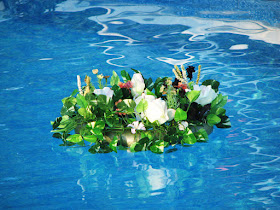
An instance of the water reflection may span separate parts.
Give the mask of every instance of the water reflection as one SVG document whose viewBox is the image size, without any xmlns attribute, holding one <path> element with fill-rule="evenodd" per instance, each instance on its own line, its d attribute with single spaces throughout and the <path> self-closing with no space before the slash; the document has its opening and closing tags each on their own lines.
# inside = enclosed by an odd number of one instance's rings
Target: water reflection
<svg viewBox="0 0 280 210">
<path fill-rule="evenodd" d="M 126 60 L 133 60 L 133 54 L 143 54 L 142 59 L 136 61 L 141 63 L 141 60 L 150 59 L 158 60 L 170 64 L 181 64 L 194 61 L 198 56 L 202 63 L 206 62 L 216 57 L 241 57 L 245 55 L 243 52 L 232 52 L 232 50 L 243 50 L 250 49 L 252 46 L 243 41 L 231 42 L 233 41 L 224 35 L 231 34 L 246 36 L 251 40 L 260 40 L 269 43 L 276 44 L 280 44 L 280 29 L 276 27 L 270 27 L 255 21 L 242 21 L 230 20 L 208 19 L 186 16 L 177 16 L 165 12 L 166 8 L 160 6 L 134 5 L 101 5 L 95 6 L 87 2 L 71 1 L 67 1 L 58 5 L 56 12 L 75 12 L 93 8 L 102 8 L 107 10 L 106 14 L 88 17 L 88 19 L 97 23 L 103 27 L 98 33 L 99 35 L 109 37 L 105 42 L 92 43 L 91 46 L 105 48 L 103 53 L 108 56 L 107 63 L 119 67 L 126 66 Z M 153 53 L 146 56 L 144 52 L 140 53 L 139 49 L 141 45 L 144 46 L 148 45 Z M 229 46 L 225 49 L 221 49 L 220 42 L 227 39 Z M 220 41 L 212 40 L 215 36 L 220 36 Z M 120 50 L 119 45 L 122 46 Z"/>
<path fill-rule="evenodd" d="M 82 148 L 67 148 L 67 153 L 79 157 L 80 163 L 80 170 L 83 176 L 76 183 L 81 187 L 82 195 L 82 199 L 86 199 L 88 194 L 104 191 L 101 196 L 106 196 L 106 199 L 116 199 L 121 196 L 126 199 L 133 198 L 148 198 L 148 197 L 161 195 L 166 196 L 171 200 L 176 198 L 180 193 L 184 193 L 187 188 L 186 182 L 190 182 L 194 183 L 196 187 L 200 187 L 204 181 L 197 175 L 193 176 L 190 170 L 194 168 L 198 171 L 198 159 L 191 153 L 185 154 L 184 160 L 179 160 L 177 155 L 170 153 L 162 155 L 153 154 L 149 152 L 131 153 L 125 151 L 121 151 L 117 154 L 105 154 L 107 159 L 104 159 L 104 155 L 92 155 Z M 178 169 L 178 163 L 184 167 Z M 178 150 L 177 152 L 181 153 L 184 151 Z M 201 165 L 202 168 L 206 166 Z"/>
<path fill-rule="evenodd" d="M 280 29 L 276 27 L 269 27 L 262 23 L 255 21 L 208 19 L 186 16 L 179 16 L 166 12 L 167 8 L 158 6 L 112 5 L 101 4 L 97 6 L 108 11 L 98 16 L 92 16 L 88 18 L 103 27 L 97 32 L 104 40 L 90 43 L 91 47 L 104 49 L 105 58 L 110 67 L 117 67 L 136 65 L 155 78 L 176 63 L 180 65 L 186 63 L 203 64 L 203 73 L 202 80 L 212 78 L 222 81 L 221 91 L 229 96 L 230 100 L 227 109 L 229 111 L 233 126 L 232 130 L 226 132 L 218 131 L 210 136 L 214 142 L 196 147 L 180 149 L 174 153 L 154 156 L 148 153 L 139 153 L 135 154 L 123 152 L 116 154 L 92 156 L 82 150 L 82 155 L 79 159 L 81 164 L 80 169 L 83 175 L 77 182 L 85 200 L 92 192 L 103 195 L 107 200 L 121 198 L 125 200 L 132 198 L 147 198 L 156 196 L 179 203 L 189 195 L 202 203 L 215 206 L 215 202 L 223 202 L 223 207 L 230 207 L 230 200 L 238 207 L 253 207 L 255 202 L 274 207 L 278 204 L 274 199 L 279 196 L 279 164 L 280 158 L 277 149 L 277 142 L 279 138 L 279 69 L 280 59 L 279 55 Z M 56 12 L 75 12 L 97 7 L 88 2 L 83 4 L 79 1 L 67 1 L 57 7 Z M 218 191 L 223 198 L 214 196 Z M 164 76 L 172 76 L 171 70 Z"/>
</svg>

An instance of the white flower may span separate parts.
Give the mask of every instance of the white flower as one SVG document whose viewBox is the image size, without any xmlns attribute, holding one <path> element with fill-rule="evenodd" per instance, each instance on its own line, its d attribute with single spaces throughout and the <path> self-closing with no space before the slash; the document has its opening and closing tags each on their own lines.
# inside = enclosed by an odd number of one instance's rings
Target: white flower
<svg viewBox="0 0 280 210">
<path fill-rule="evenodd" d="M 143 92 L 145 88 L 145 85 L 144 80 L 141 74 L 139 73 L 135 73 L 132 78 L 131 83 L 132 81 L 133 87 L 132 86 L 131 90 L 133 96 L 141 95 Z"/>
<path fill-rule="evenodd" d="M 155 96 L 151 95 L 147 95 L 144 93 L 141 94 L 141 95 L 134 99 L 134 100 L 136 104 L 136 106 L 139 104 L 142 99 L 144 99 L 148 101 L 148 102 L 151 101 L 155 100 L 156 99 Z"/>
<path fill-rule="evenodd" d="M 107 101 L 111 98 L 113 97 L 114 91 L 112 90 L 108 87 L 104 87 L 103 89 L 96 89 L 94 90 L 94 94 L 99 95 L 106 95 L 107 97 Z"/>
<path fill-rule="evenodd" d="M 134 134 L 136 133 L 136 130 L 146 130 L 146 129 L 143 123 L 141 122 L 140 124 L 139 121 L 134 121 L 133 123 L 128 125 L 127 127 L 131 127 L 131 133 Z"/>
<path fill-rule="evenodd" d="M 136 103 L 136 107 L 138 107 L 137 106 L 140 102 L 143 99 L 147 101 L 148 102 L 152 101 L 156 99 L 155 96 L 151 95 L 147 95 L 144 93 L 141 94 L 141 95 L 134 99 L 135 103 Z M 145 116 L 146 115 L 142 112 L 141 114 L 140 112 L 140 116 L 137 112 L 136 115 L 136 120 L 141 121 L 141 119 L 146 119 Z M 135 109 L 136 112 L 136 108 L 135 108 Z"/>
<path fill-rule="evenodd" d="M 169 117 L 168 121 L 172 121 L 174 118 L 176 110 L 174 109 L 168 109 L 167 111 L 168 119 Z"/>
<path fill-rule="evenodd" d="M 148 107 L 146 111 L 144 113 L 145 115 L 151 123 L 155 122 L 156 120 L 161 124 L 165 123 L 169 118 L 167 112 L 167 105 L 165 101 L 159 98 L 151 101 L 148 101 Z"/>
<path fill-rule="evenodd" d="M 211 85 L 206 86 L 202 85 L 201 86 L 197 85 L 195 85 L 193 86 L 194 90 L 196 90 L 201 91 L 199 96 L 195 102 L 202 105 L 203 106 L 210 103 L 217 97 L 218 93 L 215 92 L 211 87 Z"/>
<path fill-rule="evenodd" d="M 186 129 L 188 126 L 188 122 L 187 121 L 183 121 L 180 123 L 179 124 L 178 128 L 179 126 L 179 130 L 183 130 L 182 131 Z"/>
</svg>

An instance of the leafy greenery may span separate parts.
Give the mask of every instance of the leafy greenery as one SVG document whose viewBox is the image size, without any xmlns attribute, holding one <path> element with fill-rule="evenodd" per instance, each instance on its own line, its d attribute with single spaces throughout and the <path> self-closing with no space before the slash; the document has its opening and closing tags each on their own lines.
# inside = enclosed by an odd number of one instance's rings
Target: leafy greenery
<svg viewBox="0 0 280 210">
<path fill-rule="evenodd" d="M 176 79 L 172 83 L 171 78 L 164 77 L 160 77 L 155 80 L 144 78 L 140 71 L 132 69 L 135 72 L 132 78 L 126 70 L 120 71 L 121 79 L 118 75 L 117 72 L 113 71 L 108 88 L 108 77 L 98 73 L 97 69 L 93 71 L 97 78 L 100 89 L 96 89 L 87 75 L 85 80 L 86 86 L 82 87 L 78 84 L 78 89 L 74 90 L 71 95 L 62 99 L 63 105 L 60 112 L 61 116 L 51 122 L 53 137 L 63 141 L 62 146 L 69 146 L 76 145 L 89 147 L 89 153 L 101 153 L 116 152 L 119 150 L 128 149 L 132 152 L 137 152 L 150 150 L 155 153 L 160 154 L 164 152 L 167 147 L 172 146 L 172 148 L 167 150 L 166 153 L 172 152 L 177 150 L 174 146 L 178 144 L 184 146 L 193 144 L 197 142 L 204 142 L 208 141 L 208 133 L 203 127 L 203 125 L 215 126 L 219 128 L 227 128 L 231 127 L 230 121 L 223 106 L 227 103 L 228 97 L 218 93 L 219 82 L 215 80 L 206 80 L 201 84 L 205 86 L 211 85 L 213 98 L 210 103 L 201 105 L 197 100 L 201 98 L 202 91 L 194 90 L 195 83 L 187 81 L 187 73 L 184 67 L 180 69 L 175 67 Z M 143 94 L 133 95 L 131 90 L 135 88 Z M 194 71 L 194 66 L 186 70 L 190 70 Z M 193 129 L 197 126 L 201 129 Z M 137 82 L 133 84 L 132 79 Z M 130 137 L 131 142 L 127 141 Z M 179 74 L 181 78 L 177 78 Z"/>
</svg>

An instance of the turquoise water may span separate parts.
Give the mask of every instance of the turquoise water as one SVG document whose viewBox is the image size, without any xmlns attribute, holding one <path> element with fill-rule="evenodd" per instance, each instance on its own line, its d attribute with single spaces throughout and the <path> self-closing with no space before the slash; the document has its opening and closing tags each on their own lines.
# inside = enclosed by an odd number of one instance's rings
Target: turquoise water
<svg viewBox="0 0 280 210">
<path fill-rule="evenodd" d="M 182 3 L 175 1 L 84 1 L 67 1 L 40 1 L 22 1 L 18 4 L 12 4 L 16 1 L 5 1 L 5 5 L 0 3 L 0 90 L 1 110 L 0 127 L 1 133 L 0 208 L 20 209 L 145 209 L 150 208 L 173 209 L 280 209 L 280 138 L 279 114 L 280 96 L 279 84 L 280 74 L 280 1 L 211 1 L 201 0 Z M 116 153 L 91 155 L 85 147 L 59 147 L 60 141 L 52 138 L 50 121 L 59 115 L 62 98 L 68 96 L 76 86 L 76 74 L 83 76 L 90 73 L 93 68 L 98 68 L 104 75 L 110 74 L 112 70 L 119 72 L 124 69 L 134 68 L 155 79 L 159 76 L 173 76 L 172 69 L 173 64 L 202 65 L 202 79 L 215 79 L 221 82 L 220 92 L 229 96 L 229 103 L 225 106 L 233 124 L 231 129 L 215 129 L 208 143 L 195 144 L 191 147 L 177 147 L 177 151 L 160 155 L 149 152 L 131 153 L 120 151 Z"/>
</svg>

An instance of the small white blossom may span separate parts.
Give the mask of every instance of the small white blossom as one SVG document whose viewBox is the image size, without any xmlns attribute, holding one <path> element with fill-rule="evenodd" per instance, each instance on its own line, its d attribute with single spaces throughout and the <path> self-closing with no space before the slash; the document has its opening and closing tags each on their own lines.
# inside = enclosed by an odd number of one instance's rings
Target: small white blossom
<svg viewBox="0 0 280 210">
<path fill-rule="evenodd" d="M 94 90 L 94 94 L 99 95 L 106 95 L 107 97 L 107 101 L 111 98 L 113 97 L 114 91 L 112 90 L 108 87 L 104 87 L 103 89 L 96 89 Z"/>
<path fill-rule="evenodd" d="M 131 127 L 131 133 L 134 134 L 136 133 L 136 130 L 146 130 L 146 129 L 143 123 L 141 121 L 139 124 L 139 121 L 134 121 L 133 123 L 128 125 L 127 127 Z"/>
<path fill-rule="evenodd" d="M 182 131 L 186 129 L 188 126 L 188 122 L 186 121 L 181 121 L 183 122 L 179 123 L 178 128 L 179 126 L 179 130 L 183 130 Z"/>
</svg>

